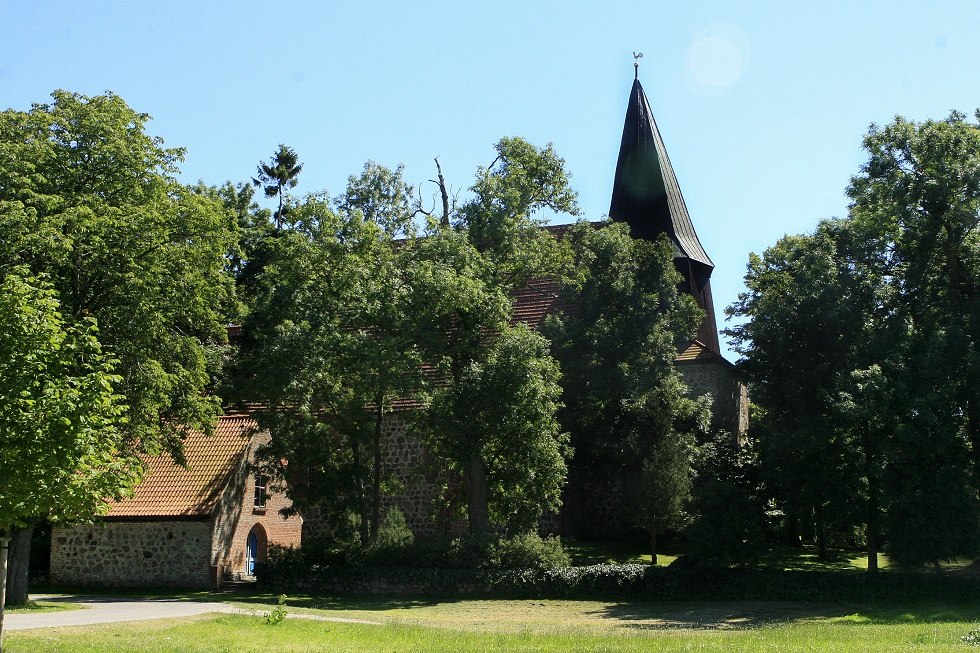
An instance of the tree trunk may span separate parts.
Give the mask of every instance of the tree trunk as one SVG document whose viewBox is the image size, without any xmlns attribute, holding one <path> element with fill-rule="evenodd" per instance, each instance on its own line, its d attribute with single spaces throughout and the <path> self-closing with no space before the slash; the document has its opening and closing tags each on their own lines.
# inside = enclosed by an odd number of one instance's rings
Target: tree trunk
<svg viewBox="0 0 980 653">
<path fill-rule="evenodd" d="M 6 597 L 5 601 L 7 605 L 22 605 L 28 602 L 28 582 L 31 542 L 35 527 L 33 523 L 25 527 L 12 529 L 9 533 L 10 539 L 8 559 L 6 574 Z"/>
<path fill-rule="evenodd" d="M 438 158 L 436 156 L 435 163 L 437 168 L 438 184 L 441 195 L 443 209 L 443 213 L 440 219 L 440 224 L 445 227 L 450 226 L 450 207 L 448 190 L 446 186 L 445 181 Z"/>
<path fill-rule="evenodd" d="M 371 538 L 372 543 L 376 541 L 380 526 L 381 493 L 382 457 L 382 443 L 384 408 L 383 399 L 379 398 L 377 405 L 374 439 L 374 455 L 372 487 Z"/>
<path fill-rule="evenodd" d="M 874 573 L 878 572 L 878 559 L 877 530 L 873 525 L 869 524 L 866 532 L 867 542 L 867 564 L 869 573 Z"/>
<path fill-rule="evenodd" d="M 658 565 L 657 544 L 657 529 L 655 524 L 651 524 L 650 529 L 650 540 L 651 562 L 652 565 Z"/>
<path fill-rule="evenodd" d="M 3 621 L 5 606 L 6 583 L 7 571 L 8 549 L 8 543 L 7 532 L 0 528 L 0 653 L 2 653 L 3 647 Z"/>
<path fill-rule="evenodd" d="M 878 520 L 880 509 L 877 469 L 877 458 L 873 453 L 871 435 L 865 431 L 864 440 L 865 473 L 868 484 L 868 491 L 866 527 L 868 573 L 874 573 L 878 572 Z"/>
<path fill-rule="evenodd" d="M 364 480 L 362 472 L 361 455 L 361 447 L 356 443 L 351 443 L 355 480 L 355 484 L 357 495 L 357 509 L 360 520 L 359 529 L 360 544 L 363 548 L 369 544 L 369 516 L 367 508 L 366 493 Z"/>
<path fill-rule="evenodd" d="M 966 413 L 967 417 L 966 429 L 970 441 L 973 455 L 973 469 L 975 490 L 980 490 L 980 401 L 974 399 L 967 401 Z"/>
<path fill-rule="evenodd" d="M 825 528 L 822 510 L 818 507 L 815 512 L 816 526 L 816 534 L 818 549 L 818 556 L 821 561 L 825 561 L 828 560 L 828 553 L 827 548 Z"/>
<path fill-rule="evenodd" d="M 490 532 L 488 501 L 488 492 L 486 474 L 486 466 L 482 456 L 479 452 L 474 452 L 471 457 L 465 473 L 467 505 L 469 520 L 470 533 L 474 535 L 484 535 Z"/>
</svg>

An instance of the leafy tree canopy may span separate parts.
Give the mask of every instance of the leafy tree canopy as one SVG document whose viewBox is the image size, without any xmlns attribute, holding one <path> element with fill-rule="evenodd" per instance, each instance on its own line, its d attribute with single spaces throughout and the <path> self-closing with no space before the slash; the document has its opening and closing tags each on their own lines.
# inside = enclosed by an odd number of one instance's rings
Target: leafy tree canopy
<svg viewBox="0 0 980 653">
<path fill-rule="evenodd" d="M 31 276 L 23 267 L 10 270 L 0 282 L 0 433 L 0 459 L 6 462 L 0 481 L 0 532 L 24 526 L 43 514 L 54 520 L 86 519 L 102 510 L 110 498 L 122 496 L 132 488 L 142 470 L 139 459 L 125 453 L 123 398 L 114 391 L 122 379 L 114 373 L 115 362 L 103 354 L 94 320 L 66 321 L 51 285 Z"/>
<path fill-rule="evenodd" d="M 118 362 L 114 371 L 122 378 L 115 391 L 125 397 L 127 442 L 133 447 L 153 453 L 164 447 L 179 456 L 180 425 L 210 430 L 220 401 L 207 391 L 217 365 L 228 316 L 234 309 L 234 294 L 225 256 L 237 243 L 235 220 L 217 201 L 185 187 L 173 179 L 183 150 L 163 147 L 161 140 L 144 132 L 149 116 L 133 111 L 122 99 L 112 93 L 91 97 L 56 90 L 51 104 L 36 104 L 27 112 L 8 110 L 0 114 L 0 252 L 0 275 L 15 265 L 26 265 L 31 275 L 46 274 L 67 322 L 74 323 L 89 317 L 97 319 L 101 346 Z"/>
</svg>

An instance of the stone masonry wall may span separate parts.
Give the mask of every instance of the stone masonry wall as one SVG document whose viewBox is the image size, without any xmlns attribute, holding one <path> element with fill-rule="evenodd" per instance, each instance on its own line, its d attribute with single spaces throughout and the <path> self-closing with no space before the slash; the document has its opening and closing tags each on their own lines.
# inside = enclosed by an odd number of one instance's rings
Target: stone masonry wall
<svg viewBox="0 0 980 653">
<path fill-rule="evenodd" d="M 747 432 L 749 412 L 748 394 L 746 385 L 737 378 L 734 367 L 728 362 L 718 358 L 706 360 L 682 361 L 677 364 L 677 369 L 681 374 L 685 383 L 689 386 L 691 396 L 696 397 L 708 394 L 713 398 L 712 415 L 712 427 L 729 431 L 738 436 L 742 436 Z"/>
<path fill-rule="evenodd" d="M 209 588 L 209 554 L 211 542 L 209 521 L 174 521 L 136 522 L 112 521 L 69 527 L 54 527 L 52 534 L 51 582 L 56 584 L 86 586 L 123 586 Z"/>
<path fill-rule="evenodd" d="M 394 412 L 385 419 L 383 430 L 384 463 L 399 491 L 383 498 L 382 509 L 386 510 L 390 507 L 397 507 L 404 515 L 409 528 L 417 535 L 425 536 L 452 531 L 452 524 L 446 524 L 446 516 L 437 514 L 437 509 L 440 499 L 441 480 L 448 471 L 434 468 L 434 457 L 419 439 L 410 433 L 403 415 Z"/>
<path fill-rule="evenodd" d="M 390 484 L 397 489 L 382 497 L 382 513 L 395 506 L 404 514 L 407 524 L 416 536 L 428 536 L 436 534 L 458 535 L 462 533 L 461 524 L 450 515 L 443 514 L 438 511 L 442 481 L 446 476 L 448 470 L 434 467 L 434 457 L 419 439 L 410 433 L 403 413 L 392 413 L 385 416 L 382 435 L 383 463 Z M 303 516 L 303 537 L 308 541 L 327 537 L 331 534 L 328 522 L 320 507 L 313 506 L 306 509 Z"/>
</svg>

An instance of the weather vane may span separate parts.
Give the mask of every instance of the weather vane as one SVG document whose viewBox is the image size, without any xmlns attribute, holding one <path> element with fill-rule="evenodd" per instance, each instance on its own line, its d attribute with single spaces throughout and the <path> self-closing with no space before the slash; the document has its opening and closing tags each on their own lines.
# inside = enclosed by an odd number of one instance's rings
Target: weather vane
<svg viewBox="0 0 980 653">
<path fill-rule="evenodd" d="M 638 78 L 638 74 L 639 60 L 643 57 L 643 53 L 634 51 L 633 53 L 635 74 L 635 78 Z"/>
</svg>

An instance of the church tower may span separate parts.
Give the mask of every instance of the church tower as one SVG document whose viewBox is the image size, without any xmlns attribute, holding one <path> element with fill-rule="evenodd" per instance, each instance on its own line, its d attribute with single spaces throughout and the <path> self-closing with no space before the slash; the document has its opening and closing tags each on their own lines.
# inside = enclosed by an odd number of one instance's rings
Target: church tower
<svg viewBox="0 0 980 653">
<path fill-rule="evenodd" d="M 613 187 L 609 218 L 629 224 L 632 236 L 653 241 L 666 234 L 674 246 L 674 264 L 683 277 L 682 289 L 694 297 L 706 316 L 695 338 L 707 353 L 721 356 L 710 283 L 710 278 L 714 265 L 699 241 L 647 98 L 637 76 L 634 81 L 628 105 Z"/>
</svg>

